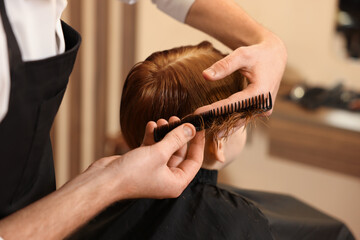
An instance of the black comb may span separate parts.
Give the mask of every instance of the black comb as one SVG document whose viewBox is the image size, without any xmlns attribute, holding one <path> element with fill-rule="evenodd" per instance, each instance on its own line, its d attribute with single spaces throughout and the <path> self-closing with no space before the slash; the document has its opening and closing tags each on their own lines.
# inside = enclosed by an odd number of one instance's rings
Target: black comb
<svg viewBox="0 0 360 240">
<path fill-rule="evenodd" d="M 200 114 L 192 114 L 185 117 L 180 121 L 178 121 L 168 124 L 159 127 L 154 129 L 154 137 L 155 143 L 163 139 L 167 133 L 184 123 L 190 123 L 195 126 L 197 132 L 198 131 L 209 128 L 213 122 L 215 118 L 231 114 L 236 112 L 240 113 L 243 112 L 252 111 L 256 114 L 260 114 L 264 112 L 268 111 L 272 109 L 272 100 L 270 91 L 267 98 L 263 94 L 240 101 L 205 112 Z"/>
</svg>

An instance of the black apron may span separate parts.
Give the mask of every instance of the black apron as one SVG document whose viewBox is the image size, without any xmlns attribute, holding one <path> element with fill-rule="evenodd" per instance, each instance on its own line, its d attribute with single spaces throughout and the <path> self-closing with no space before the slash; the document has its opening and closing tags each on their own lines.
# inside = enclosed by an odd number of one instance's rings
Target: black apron
<svg viewBox="0 0 360 240">
<path fill-rule="evenodd" d="M 62 100 L 81 40 L 80 35 L 70 27 L 62 22 L 62 26 L 64 34 L 66 47 L 65 53 L 52 57 L 40 60 L 23 62 L 20 50 L 5 10 L 4 0 L 0 0 L 0 12 L 7 39 L 11 83 L 11 87 L 8 112 L 0 124 L 0 219 L 54 191 L 56 186 L 51 144 L 49 134 L 53 121 Z"/>
</svg>

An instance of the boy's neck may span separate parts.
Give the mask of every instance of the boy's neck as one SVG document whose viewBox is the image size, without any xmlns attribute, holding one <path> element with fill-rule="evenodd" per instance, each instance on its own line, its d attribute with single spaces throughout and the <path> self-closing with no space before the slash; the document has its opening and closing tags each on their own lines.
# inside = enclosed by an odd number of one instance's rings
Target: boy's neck
<svg viewBox="0 0 360 240">
<path fill-rule="evenodd" d="M 204 159 L 203 163 L 201 167 L 202 168 L 210 170 L 221 170 L 225 165 L 225 163 L 215 160 L 211 159 L 208 159 L 204 157 Z"/>
</svg>

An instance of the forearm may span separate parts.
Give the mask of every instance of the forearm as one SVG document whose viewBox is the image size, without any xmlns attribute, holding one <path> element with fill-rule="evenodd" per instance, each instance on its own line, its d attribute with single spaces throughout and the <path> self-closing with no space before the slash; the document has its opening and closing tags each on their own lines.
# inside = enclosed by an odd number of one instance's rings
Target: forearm
<svg viewBox="0 0 360 240">
<path fill-rule="evenodd" d="M 114 200 L 111 196 L 112 186 L 108 184 L 104 184 L 109 181 L 104 174 L 95 174 L 91 171 L 87 171 L 77 177 L 58 190 L 38 201 L 0 221 L 0 235 L 4 240 L 17 239 L 62 239 L 66 236 L 85 223 L 108 205 Z"/>
<path fill-rule="evenodd" d="M 232 0 L 196 0 L 190 9 L 186 18 L 185 23 L 202 31 L 216 38 L 231 48 L 235 49 L 241 46 L 246 46 L 258 43 L 270 32 L 250 17 Z"/>
</svg>

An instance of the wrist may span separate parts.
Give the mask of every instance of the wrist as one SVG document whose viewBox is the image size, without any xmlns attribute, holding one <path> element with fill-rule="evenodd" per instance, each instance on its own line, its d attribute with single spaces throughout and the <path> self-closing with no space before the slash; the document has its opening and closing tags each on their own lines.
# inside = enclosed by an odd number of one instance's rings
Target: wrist
<svg viewBox="0 0 360 240">
<path fill-rule="evenodd" d="M 89 169 L 64 185 L 58 190 L 7 217 L 0 222 L 1 236 L 5 239 L 26 239 L 30 238 L 45 239 L 62 239 L 79 227 L 84 224 L 95 216 L 100 212 L 119 198 L 119 194 L 114 191 L 114 185 L 110 175 L 104 169 L 96 168 L 89 168 Z M 23 231 L 17 231 L 20 227 Z M 118 196 L 115 198 L 115 192 Z"/>
<path fill-rule="evenodd" d="M 90 168 L 78 176 L 69 183 L 70 186 L 64 185 L 64 187 L 69 188 L 70 193 L 75 187 L 79 193 L 79 194 L 88 196 L 87 199 L 89 201 L 94 201 L 98 203 L 96 208 L 105 208 L 114 202 L 124 198 L 126 194 L 118 190 L 122 188 L 117 187 L 122 184 L 122 176 L 115 176 L 109 169 L 105 168 L 94 168 L 90 167 Z"/>
</svg>

